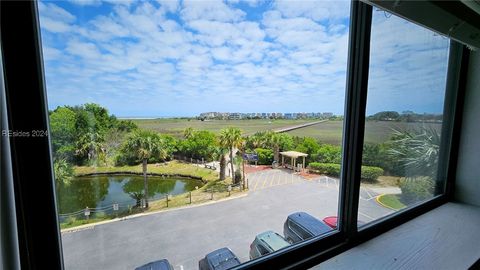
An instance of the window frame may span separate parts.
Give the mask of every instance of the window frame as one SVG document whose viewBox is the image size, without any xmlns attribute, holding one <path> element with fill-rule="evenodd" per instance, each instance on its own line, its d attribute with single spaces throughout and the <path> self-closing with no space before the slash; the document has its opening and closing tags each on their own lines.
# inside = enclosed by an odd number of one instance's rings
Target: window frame
<svg viewBox="0 0 480 270">
<path fill-rule="evenodd" d="M 311 238 L 278 251 L 244 263 L 233 269 L 297 269 L 311 267 L 342 252 L 452 200 L 461 121 L 461 114 L 469 52 L 464 46 L 452 40 L 450 48 L 444 110 L 444 124 L 442 128 L 442 148 L 439 163 L 439 174 L 445 185 L 444 193 L 420 204 L 368 224 L 357 229 L 360 182 L 360 172 L 362 156 L 369 69 L 371 24 L 372 20 L 372 6 L 357 0 L 352 0 L 351 7 L 343 138 L 342 162 L 339 192 L 338 224 L 337 229 L 323 235 Z M 20 261 L 22 269 L 64 269 L 60 231 L 58 220 L 50 141 L 50 137 L 33 139 L 11 138 L 10 142 L 17 224 L 18 230 Z M 16 131 L 49 130 L 47 105 L 37 5 L 35 1 L 2 1 L 0 5 L 2 58 L 4 65 L 5 89 L 9 128 Z M 43 221 L 43 226 L 38 226 L 38 220 Z M 44 181 L 31 181 L 31 179 L 44 179 Z M 50 251 L 44 256 L 45 249 Z M 29 164 L 28 170 L 25 164 Z M 27 111 L 28 117 L 24 116 Z"/>
</svg>

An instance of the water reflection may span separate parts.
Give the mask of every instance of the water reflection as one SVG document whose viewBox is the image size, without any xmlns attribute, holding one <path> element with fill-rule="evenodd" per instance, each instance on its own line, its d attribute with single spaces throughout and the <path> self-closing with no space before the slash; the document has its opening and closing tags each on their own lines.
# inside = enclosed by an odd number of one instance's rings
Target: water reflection
<svg viewBox="0 0 480 270">
<path fill-rule="evenodd" d="M 90 176 L 78 177 L 70 182 L 68 185 L 62 184 L 57 185 L 57 194 L 59 213 L 62 214 L 74 212 L 83 209 L 88 206 L 90 208 L 97 208 L 106 206 L 110 206 L 114 203 L 128 203 L 133 206 L 137 203 L 137 199 L 143 192 L 143 176 L 131 175 L 115 175 L 113 176 Z M 156 176 L 148 176 L 148 195 L 150 200 L 161 199 L 167 194 L 175 195 L 194 190 L 196 186 L 201 186 L 201 181 L 192 179 L 180 178 L 164 178 Z"/>
</svg>

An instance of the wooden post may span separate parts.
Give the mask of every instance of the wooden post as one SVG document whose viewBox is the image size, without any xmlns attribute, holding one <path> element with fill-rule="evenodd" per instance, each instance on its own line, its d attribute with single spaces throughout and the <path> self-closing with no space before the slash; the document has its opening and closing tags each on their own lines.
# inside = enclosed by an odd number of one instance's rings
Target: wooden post
<svg viewBox="0 0 480 270">
<path fill-rule="evenodd" d="M 242 163 L 243 167 L 242 169 L 243 171 L 243 190 L 245 190 L 245 183 L 246 179 L 245 174 L 245 161 L 244 159 Z"/>
<path fill-rule="evenodd" d="M 190 205 L 192 202 L 192 194 L 190 191 L 189 193 Z"/>
<path fill-rule="evenodd" d="M 213 200 L 213 187 L 211 190 L 211 200 Z"/>
<path fill-rule="evenodd" d="M 302 168 L 305 172 L 305 156 L 303 156 L 303 166 Z"/>
<path fill-rule="evenodd" d="M 170 206 L 168 204 L 169 199 L 168 201 L 168 192 L 166 195 L 166 207 Z"/>
</svg>

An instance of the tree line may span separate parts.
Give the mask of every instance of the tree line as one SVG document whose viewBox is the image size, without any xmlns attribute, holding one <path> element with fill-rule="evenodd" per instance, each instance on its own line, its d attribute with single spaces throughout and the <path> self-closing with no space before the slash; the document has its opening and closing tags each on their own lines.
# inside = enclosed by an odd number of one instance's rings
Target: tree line
<svg viewBox="0 0 480 270">
<path fill-rule="evenodd" d="M 366 120 L 385 121 L 413 122 L 441 122 L 443 118 L 443 114 L 435 114 L 427 113 L 419 114 L 412 111 L 404 111 L 400 113 L 395 111 L 383 111 L 376 113 L 367 117 Z"/>
</svg>

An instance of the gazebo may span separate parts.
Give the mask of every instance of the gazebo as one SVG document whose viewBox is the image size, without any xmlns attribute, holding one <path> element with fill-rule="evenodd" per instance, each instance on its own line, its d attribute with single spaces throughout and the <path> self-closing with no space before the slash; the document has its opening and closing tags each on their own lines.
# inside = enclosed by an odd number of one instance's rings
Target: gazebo
<svg viewBox="0 0 480 270">
<path fill-rule="evenodd" d="M 302 157 L 303 157 L 303 164 L 302 168 L 305 168 L 305 157 L 309 155 L 308 154 L 300 152 L 294 151 L 287 151 L 285 152 L 280 152 L 280 154 L 282 157 L 282 166 L 286 165 L 285 164 L 285 157 L 287 157 L 291 159 L 291 169 L 295 170 L 295 169 L 297 166 L 297 158 Z M 290 169 L 290 166 L 286 166 L 289 167 Z"/>
</svg>

